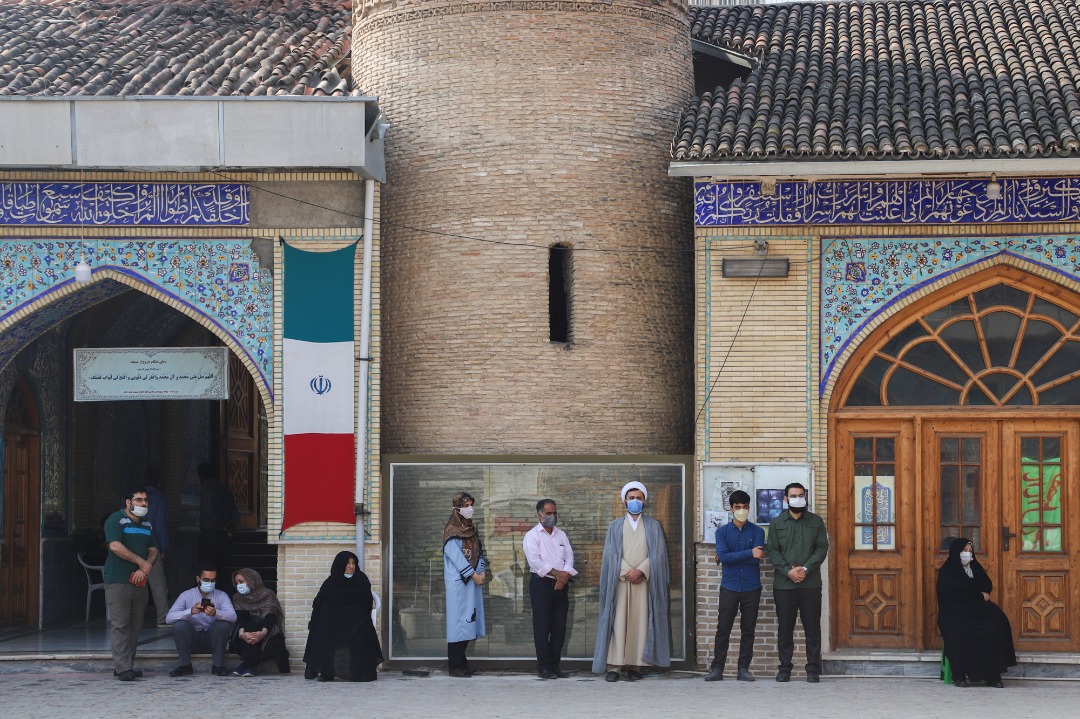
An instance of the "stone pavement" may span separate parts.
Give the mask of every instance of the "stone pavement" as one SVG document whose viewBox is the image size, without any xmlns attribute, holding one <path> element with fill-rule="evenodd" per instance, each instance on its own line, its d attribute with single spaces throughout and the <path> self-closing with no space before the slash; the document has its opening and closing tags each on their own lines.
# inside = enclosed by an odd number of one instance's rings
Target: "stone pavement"
<svg viewBox="0 0 1080 719">
<path fill-rule="evenodd" d="M 392 670 L 372 684 L 306 682 L 299 673 L 248 678 L 216 678 L 205 672 L 179 679 L 170 679 L 165 672 L 148 672 L 144 679 L 128 683 L 117 682 L 108 672 L 0 674 L 0 715 L 13 718 L 119 717 L 133 712 L 152 717 L 231 716 L 239 719 L 373 717 L 432 719 L 456 713 L 472 718 L 558 717 L 564 719 L 623 716 L 717 718 L 722 716 L 757 717 L 875 717 L 1053 719 L 1075 715 L 1080 702 L 1080 682 L 1044 680 L 1006 680 L 1005 690 L 982 688 L 959 689 L 930 679 L 825 677 L 818 686 L 799 681 L 779 685 L 766 676 L 751 684 L 727 679 L 721 683 L 704 684 L 700 674 L 676 673 L 639 682 L 608 684 L 599 677 L 579 672 L 570 679 L 543 681 L 526 674 L 481 675 L 470 679 L 451 679 L 440 671 L 426 677 L 407 676 Z"/>
</svg>

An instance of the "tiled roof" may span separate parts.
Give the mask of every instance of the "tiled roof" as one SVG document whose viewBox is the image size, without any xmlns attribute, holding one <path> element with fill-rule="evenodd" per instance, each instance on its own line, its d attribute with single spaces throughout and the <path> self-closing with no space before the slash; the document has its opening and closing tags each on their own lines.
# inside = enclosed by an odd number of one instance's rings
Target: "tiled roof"
<svg viewBox="0 0 1080 719">
<path fill-rule="evenodd" d="M 909 158 L 996 158 L 1080 155 L 1080 3 L 1076 0 L 887 0 L 883 2 L 800 3 L 691 9 L 692 37 L 753 58 L 759 63 L 747 77 L 694 99 L 684 112 L 671 150 L 674 160 Z"/>
<path fill-rule="evenodd" d="M 0 0 L 0 95 L 274 95 L 353 95 L 349 65 L 351 38 L 350 0 L 87 0 L 83 2 L 60 0 Z"/>
</svg>

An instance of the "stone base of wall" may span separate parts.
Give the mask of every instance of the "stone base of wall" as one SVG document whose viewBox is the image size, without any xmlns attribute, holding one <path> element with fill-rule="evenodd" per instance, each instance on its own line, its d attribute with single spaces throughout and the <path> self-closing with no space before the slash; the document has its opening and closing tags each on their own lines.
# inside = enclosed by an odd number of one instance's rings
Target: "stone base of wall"
<svg viewBox="0 0 1080 719">
<path fill-rule="evenodd" d="M 328 577 L 333 558 L 341 551 L 355 551 L 355 545 L 338 543 L 328 544 L 278 544 L 278 596 L 285 613 L 285 636 L 293 667 L 301 665 L 308 634 L 307 625 L 311 615 L 312 602 L 324 580 Z M 381 545 L 368 543 L 365 547 L 365 573 L 369 576 L 374 590 L 385 603 L 386 597 L 381 586 L 383 573 Z M 383 634 L 380 628 L 381 620 L 380 615 L 375 624 L 381 640 Z"/>
<path fill-rule="evenodd" d="M 718 606 L 718 595 L 722 574 L 720 566 L 715 563 L 715 544 L 695 544 L 697 601 L 695 616 L 696 626 L 696 666 L 707 670 L 713 658 Z M 751 669 L 759 679 L 773 679 L 779 664 L 777 648 L 777 621 L 772 594 L 773 569 L 766 559 L 762 561 L 762 580 L 763 588 L 760 610 L 755 634 L 754 653 Z M 738 615 L 731 633 L 725 669 L 725 676 L 732 679 L 736 672 L 741 634 Z M 795 644 L 793 677 L 805 677 L 805 635 L 797 623 L 794 638 Z"/>
</svg>

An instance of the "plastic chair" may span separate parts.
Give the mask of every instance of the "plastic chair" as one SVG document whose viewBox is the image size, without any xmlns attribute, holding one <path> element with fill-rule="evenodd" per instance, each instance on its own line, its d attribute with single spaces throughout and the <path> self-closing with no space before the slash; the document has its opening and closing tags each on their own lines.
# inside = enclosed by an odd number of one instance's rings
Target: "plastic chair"
<svg viewBox="0 0 1080 719">
<path fill-rule="evenodd" d="M 378 615 L 380 611 L 381 607 L 381 602 L 378 594 L 372 589 L 372 594 L 374 602 L 373 609 L 371 615 L 373 624 L 377 626 L 378 622 Z"/>
<path fill-rule="evenodd" d="M 80 551 L 77 555 L 78 560 L 85 572 L 88 585 L 86 603 L 86 621 L 89 621 L 92 597 L 94 591 L 100 589 L 104 592 L 105 586 L 103 572 L 105 566 L 90 565 L 85 560 L 86 551 Z M 91 572 L 98 572 L 101 578 L 100 583 L 94 582 Z M 107 623 L 110 619 L 109 608 L 106 600 L 106 617 Z"/>
</svg>

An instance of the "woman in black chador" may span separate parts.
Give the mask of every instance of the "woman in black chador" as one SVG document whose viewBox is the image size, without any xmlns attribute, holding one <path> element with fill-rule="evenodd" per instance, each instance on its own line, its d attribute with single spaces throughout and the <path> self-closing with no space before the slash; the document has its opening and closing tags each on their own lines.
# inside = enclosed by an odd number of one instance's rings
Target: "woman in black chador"
<svg viewBox="0 0 1080 719">
<path fill-rule="evenodd" d="M 952 540 L 949 550 L 949 556 L 939 571 L 937 581 L 938 625 L 944 641 L 944 653 L 949 662 L 955 686 L 967 687 L 969 681 L 985 681 L 988 686 L 1002 688 L 1001 674 L 1017 662 L 1013 645 L 1011 625 L 1005 613 L 989 599 L 993 583 L 974 556 L 972 543 L 966 537 Z"/>
<path fill-rule="evenodd" d="M 350 651 L 350 681 L 376 681 L 377 667 L 384 660 L 371 617 L 374 600 L 369 579 L 358 567 L 357 555 L 344 550 L 335 557 L 330 575 L 323 583 L 313 602 L 308 639 L 303 660 L 306 664 L 305 678 L 331 682 L 335 679 L 334 662 L 338 647 L 348 646 Z"/>
</svg>

